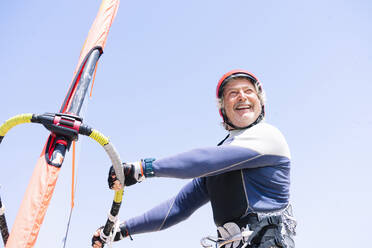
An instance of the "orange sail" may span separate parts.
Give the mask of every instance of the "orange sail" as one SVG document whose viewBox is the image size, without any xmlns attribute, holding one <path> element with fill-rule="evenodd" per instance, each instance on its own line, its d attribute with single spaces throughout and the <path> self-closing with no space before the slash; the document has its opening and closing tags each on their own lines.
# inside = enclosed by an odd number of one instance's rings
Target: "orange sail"
<svg viewBox="0 0 372 248">
<path fill-rule="evenodd" d="M 34 247 L 40 228 L 42 224 L 56 184 L 65 153 L 71 142 L 68 138 L 54 133 L 51 133 L 38 160 L 27 188 L 7 242 L 5 248 L 23 248 Z M 104 49 L 108 33 L 117 11 L 119 4 L 119 0 L 103 0 L 96 18 L 90 30 L 81 52 L 78 64 L 75 70 L 73 80 L 60 110 L 61 113 L 70 114 L 74 116 L 79 117 L 81 106 L 85 98 L 87 89 L 91 83 L 98 60 Z"/>
</svg>

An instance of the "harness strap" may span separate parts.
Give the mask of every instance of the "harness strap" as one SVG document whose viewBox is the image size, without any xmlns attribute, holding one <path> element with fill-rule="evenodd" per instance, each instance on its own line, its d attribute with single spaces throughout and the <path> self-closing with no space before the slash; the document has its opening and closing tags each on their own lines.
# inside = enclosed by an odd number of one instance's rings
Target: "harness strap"
<svg viewBox="0 0 372 248">
<path fill-rule="evenodd" d="M 206 248 L 212 248 L 212 244 L 206 244 L 206 240 L 214 242 L 218 248 L 235 248 L 239 247 L 244 248 L 285 248 L 294 247 L 294 242 L 289 236 L 282 232 L 285 224 L 282 215 L 276 215 L 260 217 L 255 213 L 250 213 L 236 223 L 232 222 L 227 223 L 223 226 L 218 227 L 219 238 L 205 237 L 207 238 L 202 239 L 202 246 Z M 248 225 L 249 229 L 245 229 Z"/>
<path fill-rule="evenodd" d="M 267 233 L 264 232 L 270 232 L 266 234 L 268 239 L 269 238 L 265 243 L 273 239 L 279 241 L 276 243 L 280 243 L 281 247 L 285 247 L 284 239 L 283 241 L 280 234 L 278 228 L 283 224 L 281 216 L 269 216 L 254 224 L 249 224 L 250 229 L 254 230 L 253 231 L 253 232 L 250 236 L 247 241 L 248 244 L 254 243 L 261 242 L 262 237 Z M 268 229 L 271 227 L 275 227 L 276 228 Z"/>
<path fill-rule="evenodd" d="M 219 231 L 222 237 L 213 237 L 209 236 L 202 239 L 201 243 L 204 248 L 212 248 L 213 246 L 206 241 L 211 241 L 216 244 L 216 247 L 233 248 L 239 247 L 243 248 L 254 248 L 258 247 L 263 248 L 288 248 L 280 232 L 280 227 L 282 224 L 282 220 L 280 216 L 269 216 L 254 224 L 255 226 L 254 231 L 242 230 L 244 231 L 237 233 L 231 233 L 225 228 L 219 227 Z M 225 229 L 227 233 L 220 232 Z M 229 224 L 234 224 L 232 223 L 226 223 Z"/>
<path fill-rule="evenodd" d="M 260 248 L 272 248 L 276 247 L 275 248 L 279 247 L 282 248 L 286 247 L 285 244 L 283 244 L 279 239 L 278 241 L 275 237 L 275 239 L 271 239 L 261 244 L 260 243 Z"/>
</svg>

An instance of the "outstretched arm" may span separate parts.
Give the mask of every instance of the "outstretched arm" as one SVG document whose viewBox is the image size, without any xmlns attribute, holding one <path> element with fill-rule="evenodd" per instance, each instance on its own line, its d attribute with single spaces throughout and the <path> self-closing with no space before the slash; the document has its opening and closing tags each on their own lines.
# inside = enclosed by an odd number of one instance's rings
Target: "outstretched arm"
<svg viewBox="0 0 372 248">
<path fill-rule="evenodd" d="M 279 130 L 268 124 L 259 124 L 247 130 L 233 134 L 227 139 L 223 145 L 215 147 L 209 147 L 196 149 L 165 158 L 155 160 L 153 159 L 145 159 L 126 168 L 133 168 L 129 170 L 124 170 L 128 182 L 137 182 L 149 177 L 166 177 L 188 179 L 193 178 L 213 176 L 230 171 L 249 168 L 254 168 L 268 166 L 275 166 L 287 163 L 290 159 L 290 154 L 288 146 L 283 136 Z M 116 175 L 110 175 L 109 180 L 110 188 L 117 189 L 112 186 L 116 179 Z M 119 184 L 116 188 L 120 188 Z"/>
<path fill-rule="evenodd" d="M 179 193 L 174 197 L 143 214 L 125 221 L 121 226 L 121 228 L 127 228 L 125 231 L 132 235 L 140 233 L 157 231 L 165 229 L 186 219 L 197 209 L 209 201 L 205 185 L 205 178 L 198 178 L 193 180 L 183 187 Z"/>
<path fill-rule="evenodd" d="M 231 170 L 240 169 L 249 166 L 250 162 L 253 166 L 254 159 L 259 157 L 260 154 L 250 149 L 234 146 L 225 145 L 227 146 L 212 147 L 196 149 L 173 156 L 154 161 L 152 166 L 156 177 L 161 177 L 184 178 L 182 179 L 209 176 L 219 174 Z"/>
<path fill-rule="evenodd" d="M 155 177 L 191 178 L 211 176 L 223 173 L 228 171 L 237 170 L 245 168 L 253 168 L 267 166 L 273 166 L 285 163 L 289 161 L 290 157 L 288 146 L 280 131 L 268 124 L 259 124 L 245 131 L 231 135 L 221 146 L 196 149 L 173 156 L 154 161 L 152 166 Z"/>
</svg>

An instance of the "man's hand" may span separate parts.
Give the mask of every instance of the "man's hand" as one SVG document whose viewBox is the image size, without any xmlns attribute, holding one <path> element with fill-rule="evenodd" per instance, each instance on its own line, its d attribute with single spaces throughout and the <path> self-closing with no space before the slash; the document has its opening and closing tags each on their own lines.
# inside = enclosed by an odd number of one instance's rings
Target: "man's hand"
<svg viewBox="0 0 372 248">
<path fill-rule="evenodd" d="M 123 163 L 122 166 L 123 172 L 125 176 L 125 186 L 130 186 L 137 183 L 142 181 L 145 179 L 144 172 L 142 165 L 142 161 L 138 161 L 140 162 L 130 163 Z M 108 182 L 108 184 L 110 189 L 119 190 L 123 187 L 122 186 L 116 176 L 113 166 L 112 165 L 109 171 Z"/>
<path fill-rule="evenodd" d="M 105 226 L 101 226 L 101 227 L 97 229 L 92 238 L 92 247 L 95 248 L 100 248 L 104 247 L 105 241 L 104 241 L 100 238 L 100 234 L 104 227 Z M 125 223 L 120 224 L 120 228 L 115 234 L 113 241 L 118 241 L 128 236 L 132 239 L 126 227 Z"/>
<path fill-rule="evenodd" d="M 94 234 L 92 238 L 92 247 L 95 248 L 99 248 L 103 247 L 105 243 L 100 237 L 101 230 L 105 227 L 101 226 L 103 227 L 98 228 Z"/>
</svg>

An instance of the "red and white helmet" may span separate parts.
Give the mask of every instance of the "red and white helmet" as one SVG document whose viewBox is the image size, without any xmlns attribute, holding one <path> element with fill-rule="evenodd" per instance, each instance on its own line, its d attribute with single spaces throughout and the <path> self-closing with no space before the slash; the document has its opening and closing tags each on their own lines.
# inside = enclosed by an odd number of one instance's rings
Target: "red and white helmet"
<svg viewBox="0 0 372 248">
<path fill-rule="evenodd" d="M 216 97 L 218 101 L 219 105 L 219 112 L 223 119 L 224 123 L 225 123 L 232 127 L 238 129 L 242 129 L 233 125 L 228 119 L 225 112 L 223 105 L 223 92 L 224 88 L 229 81 L 236 78 L 246 78 L 250 80 L 256 87 L 258 95 L 259 98 L 261 103 L 262 109 L 262 111 L 260 115 L 257 120 L 253 123 L 253 125 L 258 123 L 258 122 L 262 120 L 265 114 L 264 108 L 264 104 L 265 98 L 263 89 L 262 85 L 256 76 L 250 72 L 240 69 L 236 69 L 228 72 L 223 75 L 219 81 L 216 88 Z M 251 126 L 252 124 L 247 127 L 243 128 L 247 128 Z"/>
</svg>

